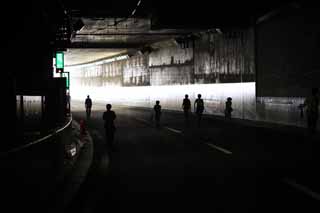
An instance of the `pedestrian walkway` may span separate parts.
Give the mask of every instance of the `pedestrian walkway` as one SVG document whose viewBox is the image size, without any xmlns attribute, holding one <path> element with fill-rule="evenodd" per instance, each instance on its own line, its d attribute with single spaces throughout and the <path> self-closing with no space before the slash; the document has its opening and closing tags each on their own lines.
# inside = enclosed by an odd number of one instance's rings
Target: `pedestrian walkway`
<svg viewBox="0 0 320 213">
<path fill-rule="evenodd" d="M 87 132 L 81 136 L 79 124 L 73 120 L 71 126 L 68 124 L 50 135 L 45 137 L 38 143 L 32 143 L 20 148 L 17 148 L 0 156 L 1 179 L 0 182 L 2 207 L 11 212 L 17 212 L 22 206 L 25 211 L 31 210 L 34 212 L 61 212 L 65 205 L 70 202 L 85 178 L 91 163 L 93 152 L 92 140 L 90 134 Z"/>
<path fill-rule="evenodd" d="M 93 144 L 92 139 L 90 134 L 86 129 L 82 135 L 79 123 L 74 120 L 72 124 L 72 134 L 71 138 L 66 145 L 66 152 L 64 164 L 65 165 L 64 169 L 66 170 L 64 172 L 65 176 L 63 182 L 58 185 L 57 190 L 52 199 L 51 206 L 49 212 L 63 212 L 72 201 L 86 177 L 92 162 L 93 156 Z"/>
</svg>

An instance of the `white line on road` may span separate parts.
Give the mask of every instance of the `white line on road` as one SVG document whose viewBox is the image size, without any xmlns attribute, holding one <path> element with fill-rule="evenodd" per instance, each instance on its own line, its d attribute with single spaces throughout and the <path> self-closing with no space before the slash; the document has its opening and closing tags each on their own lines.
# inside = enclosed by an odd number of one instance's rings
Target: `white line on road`
<svg viewBox="0 0 320 213">
<path fill-rule="evenodd" d="M 226 154 L 230 154 L 228 155 L 232 154 L 232 152 L 223 148 L 216 146 L 212 144 L 206 143 L 206 144 L 212 148 L 213 148 L 225 153 Z M 183 134 L 181 130 L 177 130 L 169 127 L 163 127 L 170 131 L 174 132 L 175 133 L 181 134 L 181 135 Z M 149 124 L 150 124 L 147 120 L 139 118 L 136 118 L 136 120 Z"/>
<path fill-rule="evenodd" d="M 163 127 L 170 131 L 174 132 L 175 133 L 182 134 L 182 131 L 180 130 L 175 129 L 168 127 Z M 139 118 L 134 118 L 137 120 L 147 124 L 149 124 L 151 123 L 147 121 L 147 120 Z"/>
<path fill-rule="evenodd" d="M 206 143 L 207 145 L 213 148 L 225 153 L 226 154 L 232 154 L 232 152 L 223 148 L 217 146 L 209 143 Z"/>
<path fill-rule="evenodd" d="M 164 127 L 168 130 L 179 134 L 182 134 L 182 131 L 180 130 L 172 129 L 174 128 Z"/>
<path fill-rule="evenodd" d="M 319 194 L 304 186 L 297 183 L 296 182 L 296 181 L 285 178 L 286 179 L 283 179 L 284 182 L 294 188 L 306 194 L 319 201 L 320 201 L 320 194 Z"/>
<path fill-rule="evenodd" d="M 147 120 L 139 118 L 134 118 L 137 120 L 147 124 L 150 124 Z"/>
</svg>

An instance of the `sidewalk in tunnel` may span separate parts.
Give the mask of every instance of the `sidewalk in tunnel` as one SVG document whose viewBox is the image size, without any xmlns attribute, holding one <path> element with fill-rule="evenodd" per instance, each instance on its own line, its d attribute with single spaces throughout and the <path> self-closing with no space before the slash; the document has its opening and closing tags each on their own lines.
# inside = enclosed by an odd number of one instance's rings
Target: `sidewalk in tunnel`
<svg viewBox="0 0 320 213">
<path fill-rule="evenodd" d="M 9 153 L 1 157 L 1 197 L 4 209 L 14 212 L 22 209 L 36 212 L 62 212 L 66 205 L 71 202 L 80 186 L 85 179 L 93 157 L 93 146 L 92 139 L 89 132 L 83 135 L 80 134 L 80 128 L 77 122 L 73 119 L 71 128 L 67 128 L 62 136 L 56 138 L 37 144 L 29 146 L 16 152 Z M 73 156 L 65 150 L 75 147 L 77 151 Z"/>
<path fill-rule="evenodd" d="M 65 165 L 64 170 L 65 175 L 64 179 L 58 186 L 55 193 L 53 194 L 52 199 L 50 203 L 49 212 L 64 212 L 70 203 L 71 203 L 78 192 L 82 184 L 85 180 L 92 162 L 93 158 L 93 143 L 92 138 L 90 134 L 86 129 L 83 135 L 80 131 L 80 126 L 77 121 L 73 120 L 72 127 L 72 133 L 71 140 L 69 140 L 67 146 L 73 144 L 76 146 L 77 152 L 74 156 L 66 155 L 64 165 Z"/>
</svg>

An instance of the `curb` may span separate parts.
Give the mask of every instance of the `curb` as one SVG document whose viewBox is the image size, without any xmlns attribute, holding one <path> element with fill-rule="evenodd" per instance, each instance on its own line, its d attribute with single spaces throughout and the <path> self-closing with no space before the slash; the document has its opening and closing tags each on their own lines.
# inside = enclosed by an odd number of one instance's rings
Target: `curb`
<svg viewBox="0 0 320 213">
<path fill-rule="evenodd" d="M 79 190 L 80 187 L 85 180 L 87 176 L 89 169 L 91 166 L 93 158 L 93 150 L 94 150 L 92 138 L 89 132 L 87 130 L 85 135 L 81 139 L 80 132 L 80 125 L 74 119 L 72 124 L 75 128 L 72 131 L 76 131 L 76 145 L 78 152 L 75 157 L 75 162 L 73 166 L 72 170 L 65 178 L 62 184 L 61 188 L 56 195 L 54 200 L 53 205 L 49 212 L 63 212 L 73 200 Z"/>
</svg>

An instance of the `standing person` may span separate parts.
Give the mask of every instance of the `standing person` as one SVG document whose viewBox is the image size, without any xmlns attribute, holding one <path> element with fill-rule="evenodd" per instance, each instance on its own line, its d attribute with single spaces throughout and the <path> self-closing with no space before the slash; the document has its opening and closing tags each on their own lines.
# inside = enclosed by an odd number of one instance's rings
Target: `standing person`
<svg viewBox="0 0 320 213">
<path fill-rule="evenodd" d="M 160 127 L 160 123 L 161 111 L 161 107 L 160 102 L 158 99 L 156 102 L 156 105 L 154 105 L 154 114 L 155 112 L 154 116 L 155 116 L 156 127 Z"/>
<path fill-rule="evenodd" d="M 194 104 L 194 108 L 196 113 L 198 117 L 198 126 L 199 128 L 200 124 L 202 116 L 204 109 L 204 102 L 202 98 L 201 100 L 201 94 L 198 94 L 198 98 L 195 100 Z"/>
<path fill-rule="evenodd" d="M 87 97 L 85 101 L 86 115 L 88 120 L 88 117 L 89 119 L 91 115 L 92 101 L 91 99 L 88 94 Z"/>
<path fill-rule="evenodd" d="M 104 125 L 106 138 L 106 144 L 108 149 L 110 150 L 114 148 L 113 144 L 114 140 L 114 134 L 116 129 L 114 123 L 115 118 L 116 120 L 116 115 L 114 111 L 111 110 L 112 106 L 111 104 L 107 104 L 106 106 L 107 112 L 106 110 L 103 114 Z"/>
<path fill-rule="evenodd" d="M 311 133 L 315 133 L 317 128 L 317 123 L 319 115 L 319 99 L 318 95 L 319 91 L 318 88 L 312 88 L 311 95 L 305 99 L 304 103 L 299 107 L 307 107 L 306 112 L 307 116 L 307 120 L 308 128 Z"/>
<path fill-rule="evenodd" d="M 233 111 L 232 106 L 232 98 L 230 97 L 228 97 L 226 102 L 225 103 L 225 118 L 227 119 L 231 119 L 231 112 Z"/>
<path fill-rule="evenodd" d="M 191 110 L 191 103 L 189 98 L 188 100 L 188 96 L 186 93 L 184 100 L 183 98 L 182 108 L 184 112 L 185 122 L 188 127 L 189 124 L 189 113 Z"/>
</svg>

